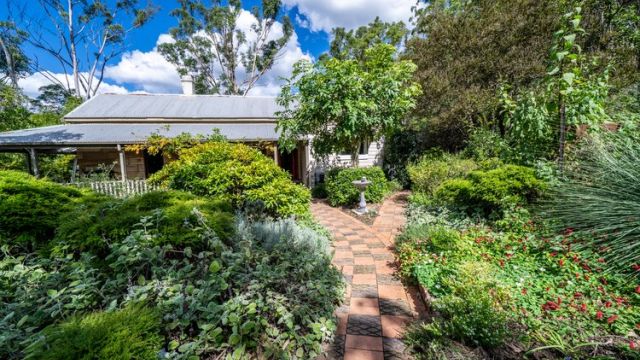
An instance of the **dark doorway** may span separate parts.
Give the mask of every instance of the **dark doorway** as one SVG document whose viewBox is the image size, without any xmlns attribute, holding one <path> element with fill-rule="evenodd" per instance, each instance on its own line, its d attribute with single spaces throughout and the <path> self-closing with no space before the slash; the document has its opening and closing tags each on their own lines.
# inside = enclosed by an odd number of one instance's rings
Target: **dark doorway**
<svg viewBox="0 0 640 360">
<path fill-rule="evenodd" d="M 292 179 L 297 182 L 300 182 L 301 180 L 299 165 L 299 151 L 297 148 L 292 151 L 288 153 L 286 152 L 282 152 L 278 151 L 279 166 L 290 173 L 292 175 Z"/>
<path fill-rule="evenodd" d="M 162 154 L 151 155 L 146 151 L 144 151 L 145 174 L 147 178 L 151 175 L 161 170 L 164 165 L 164 159 Z"/>
</svg>

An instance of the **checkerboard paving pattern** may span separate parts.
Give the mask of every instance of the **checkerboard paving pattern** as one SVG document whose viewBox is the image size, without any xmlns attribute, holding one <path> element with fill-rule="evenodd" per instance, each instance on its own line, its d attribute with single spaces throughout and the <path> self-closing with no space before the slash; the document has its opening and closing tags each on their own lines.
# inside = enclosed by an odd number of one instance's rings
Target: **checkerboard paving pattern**
<svg viewBox="0 0 640 360">
<path fill-rule="evenodd" d="M 369 226 L 333 207 L 319 201 L 312 205 L 312 211 L 316 219 L 333 233 L 334 241 L 334 253 L 333 262 L 342 272 L 347 285 L 344 304 L 335 312 L 339 322 L 334 342 L 325 346 L 325 353 L 320 359 L 351 360 L 410 359 L 401 339 L 405 326 L 424 312 L 423 304 L 417 289 L 404 286 L 396 274 L 395 258 L 393 252 L 393 241 L 405 224 L 406 193 L 401 192 L 387 199 L 382 205 L 373 225 Z"/>
</svg>

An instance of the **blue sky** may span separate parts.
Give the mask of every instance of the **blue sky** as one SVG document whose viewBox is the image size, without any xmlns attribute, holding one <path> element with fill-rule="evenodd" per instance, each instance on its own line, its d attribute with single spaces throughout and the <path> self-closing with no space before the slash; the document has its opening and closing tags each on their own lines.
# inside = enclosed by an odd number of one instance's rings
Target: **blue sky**
<svg viewBox="0 0 640 360">
<path fill-rule="evenodd" d="M 352 28 L 367 24 L 377 16 L 386 21 L 407 21 L 411 15 L 411 7 L 415 5 L 416 0 L 282 0 L 285 12 L 293 21 L 295 28 L 295 34 L 281 53 L 281 57 L 270 72 L 261 80 L 251 94 L 258 95 L 273 95 L 277 93 L 283 77 L 288 77 L 292 64 L 303 58 L 314 59 L 327 50 L 330 42 L 330 30 L 337 26 Z M 175 70 L 155 49 L 158 41 L 168 41 L 170 28 L 177 25 L 177 20 L 168 13 L 179 5 L 176 0 L 152 0 L 160 9 L 153 19 L 144 27 L 128 34 L 126 41 L 126 52 L 109 63 L 106 71 L 104 84 L 100 88 L 100 92 L 130 92 L 134 91 L 158 93 L 173 93 L 180 92 L 179 79 Z M 50 82 L 42 71 L 59 79 L 64 77 L 60 67 L 53 58 L 32 47 L 25 46 L 25 50 L 30 57 L 37 58 L 42 70 L 24 79 L 20 83 L 25 93 L 35 97 L 39 87 Z M 39 17 L 44 20 L 37 25 L 43 27 L 50 26 L 43 11 L 39 7 L 36 0 L 7 0 L 25 8 L 29 17 Z M 243 0 L 243 8 L 248 10 L 261 4 L 261 0 Z M 0 6 L 0 21 L 9 18 L 6 6 Z M 243 16 L 245 24 L 252 19 L 252 15 L 246 12 Z M 14 19 L 20 27 L 20 19 Z M 207 4 L 210 0 L 202 0 Z"/>
</svg>

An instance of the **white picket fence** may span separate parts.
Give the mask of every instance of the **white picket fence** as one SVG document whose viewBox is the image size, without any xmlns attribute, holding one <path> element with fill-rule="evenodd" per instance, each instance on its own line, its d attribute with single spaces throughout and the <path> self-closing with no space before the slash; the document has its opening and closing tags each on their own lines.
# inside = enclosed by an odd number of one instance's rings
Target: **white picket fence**
<svg viewBox="0 0 640 360">
<path fill-rule="evenodd" d="M 119 198 L 124 198 L 135 195 L 142 194 L 152 191 L 162 189 L 157 186 L 148 184 L 145 180 L 128 180 L 126 181 L 109 181 L 87 182 L 83 182 L 71 183 L 72 186 L 91 188 L 95 192 Z"/>
</svg>

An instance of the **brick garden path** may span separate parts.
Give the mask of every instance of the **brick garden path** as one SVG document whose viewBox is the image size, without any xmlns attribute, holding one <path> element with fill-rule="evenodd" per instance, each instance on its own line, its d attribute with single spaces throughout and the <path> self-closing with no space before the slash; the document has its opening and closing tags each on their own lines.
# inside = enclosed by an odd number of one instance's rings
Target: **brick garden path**
<svg viewBox="0 0 640 360">
<path fill-rule="evenodd" d="M 417 289 L 404 287 L 395 274 L 396 270 L 394 262 L 393 245 L 395 236 L 405 224 L 406 193 L 400 192 L 387 199 L 380 208 L 379 215 L 372 226 L 367 225 L 344 213 L 321 202 L 313 203 L 312 208 L 313 216 L 333 234 L 335 251 L 333 262 L 342 272 L 347 283 L 344 305 L 337 310 L 338 324 L 336 338 L 333 344 L 329 344 L 324 359 L 357 360 L 408 359 L 401 338 L 404 326 L 424 311 Z"/>
</svg>

